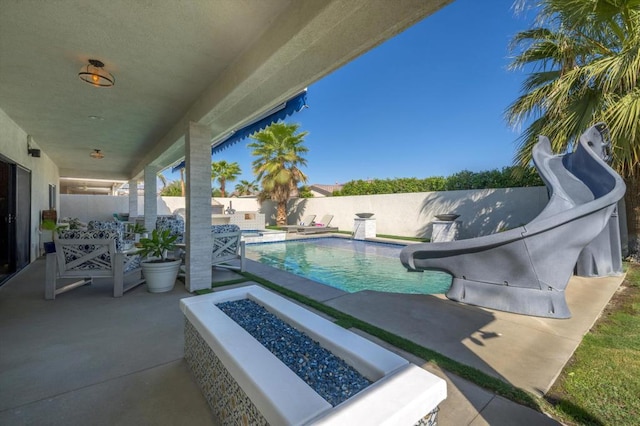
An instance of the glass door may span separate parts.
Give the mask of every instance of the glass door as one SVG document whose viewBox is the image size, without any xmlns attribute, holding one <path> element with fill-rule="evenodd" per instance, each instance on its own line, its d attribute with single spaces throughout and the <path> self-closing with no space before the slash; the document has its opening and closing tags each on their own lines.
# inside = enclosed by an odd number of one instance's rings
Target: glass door
<svg viewBox="0 0 640 426">
<path fill-rule="evenodd" d="M 15 259 L 16 271 L 19 271 L 30 263 L 31 222 L 31 175 L 30 171 L 20 166 L 16 166 L 15 204 L 16 208 L 15 221 L 15 246 L 16 252 Z"/>
<path fill-rule="evenodd" d="M 0 158 L 0 283 L 10 276 L 15 270 L 15 258 L 13 248 L 15 242 L 14 209 L 14 166 Z"/>
<path fill-rule="evenodd" d="M 0 284 L 7 280 L 13 274 L 26 266 L 30 263 L 31 219 L 31 175 L 30 171 L 0 156 Z"/>
</svg>

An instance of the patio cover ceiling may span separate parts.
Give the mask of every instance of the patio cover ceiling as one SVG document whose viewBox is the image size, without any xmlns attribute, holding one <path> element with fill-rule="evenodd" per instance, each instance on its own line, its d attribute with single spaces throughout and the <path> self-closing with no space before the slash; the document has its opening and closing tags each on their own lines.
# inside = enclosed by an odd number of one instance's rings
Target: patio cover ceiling
<svg viewBox="0 0 640 426">
<path fill-rule="evenodd" d="M 210 126 L 212 140 L 219 139 L 242 126 L 249 118 L 260 116 L 332 71 L 439 9 L 451 0 L 262 0 L 129 1 L 65 0 L 53 2 L 26 0 L 0 2 L 0 108 L 32 138 L 32 145 L 43 150 L 59 168 L 60 176 L 122 180 L 140 177 L 146 164 L 164 168 L 176 163 L 184 154 L 184 133 L 190 120 Z M 95 88 L 79 80 L 78 73 L 90 58 L 101 60 L 116 79 L 113 88 Z M 93 149 L 102 149 L 105 159 L 95 160 L 88 156 Z"/>
</svg>

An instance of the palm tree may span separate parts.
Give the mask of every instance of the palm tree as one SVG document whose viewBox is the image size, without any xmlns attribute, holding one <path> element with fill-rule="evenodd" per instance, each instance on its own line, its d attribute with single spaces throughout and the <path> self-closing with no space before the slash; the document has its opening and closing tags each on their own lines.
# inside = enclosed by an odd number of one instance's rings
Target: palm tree
<svg viewBox="0 0 640 426">
<path fill-rule="evenodd" d="M 277 203 L 276 221 L 278 226 L 286 225 L 287 219 L 287 213 L 286 204 L 292 190 L 297 187 L 298 183 L 306 183 L 307 177 L 299 168 L 306 165 L 306 159 L 301 156 L 309 151 L 303 144 L 304 139 L 308 132 L 296 133 L 299 128 L 298 124 L 275 123 L 252 136 L 255 141 L 247 146 L 253 149 L 252 155 L 257 157 L 253 162 L 253 171 L 262 186 L 263 190 L 259 196 L 259 201 L 268 198 Z"/>
<path fill-rule="evenodd" d="M 241 168 L 237 162 L 229 163 L 223 160 L 216 162 L 212 162 L 212 171 L 211 176 L 213 181 L 217 179 L 220 185 L 221 196 L 224 197 L 226 196 L 225 187 L 227 181 L 234 181 L 241 172 Z"/>
<path fill-rule="evenodd" d="M 161 197 L 162 196 L 182 196 L 181 190 L 181 186 L 179 181 L 173 181 L 167 185 L 164 186 L 160 192 Z"/>
<path fill-rule="evenodd" d="M 163 189 L 167 187 L 168 182 L 166 178 L 161 172 L 157 173 L 157 178 L 161 181 L 163 188 Z"/>
<path fill-rule="evenodd" d="M 513 46 L 517 53 L 510 66 L 515 69 L 527 68 L 530 72 L 523 85 L 522 94 L 506 111 L 507 121 L 513 126 L 527 125 L 518 142 L 517 162 L 525 166 L 531 161 L 531 151 L 539 135 L 548 135 L 557 153 L 571 148 L 586 128 L 600 121 L 607 123 L 611 136 L 614 154 L 613 167 L 621 174 L 627 185 L 626 200 L 630 249 L 637 250 L 640 227 L 640 83 L 640 6 L 638 1 L 564 0 L 541 0 L 537 27 L 517 34 L 513 40 Z"/>
<path fill-rule="evenodd" d="M 252 195 L 258 192 L 259 188 L 255 181 L 250 182 L 246 180 L 241 180 L 235 187 L 235 193 L 240 196 L 245 195 Z"/>
<path fill-rule="evenodd" d="M 181 168 L 180 169 L 180 182 L 181 196 L 185 197 L 185 191 L 186 193 L 185 186 L 185 178 L 184 180 L 185 172 L 185 168 L 183 167 Z"/>
</svg>

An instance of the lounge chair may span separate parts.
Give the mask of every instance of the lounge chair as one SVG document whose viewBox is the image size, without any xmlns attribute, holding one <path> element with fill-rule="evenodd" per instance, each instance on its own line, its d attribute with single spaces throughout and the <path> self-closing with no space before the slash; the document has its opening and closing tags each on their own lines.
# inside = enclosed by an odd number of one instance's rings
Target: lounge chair
<svg viewBox="0 0 640 426">
<path fill-rule="evenodd" d="M 310 234 L 330 232 L 334 232 L 338 231 L 338 227 L 330 227 L 329 225 L 333 218 L 333 215 L 324 215 L 321 220 L 321 221 L 312 226 L 297 227 L 297 232 L 301 234 Z"/>
<path fill-rule="evenodd" d="M 453 275 L 452 286 L 446 295 L 449 299 L 475 305 L 522 314 L 554 318 L 570 318 L 570 313 L 565 298 L 565 290 L 580 254 L 608 224 L 617 203 L 624 196 L 625 186 L 620 176 L 603 160 L 608 147 L 603 128 L 598 124 L 590 128 L 582 135 L 575 151 L 569 154 L 553 155 L 549 140 L 542 135 L 533 150 L 533 160 L 538 171 L 551 193 L 549 203 L 539 215 L 526 225 L 500 233 L 460 241 L 409 245 L 401 251 L 400 260 L 410 271 L 436 270 L 445 271 Z"/>
<path fill-rule="evenodd" d="M 297 232 L 298 228 L 306 226 L 311 226 L 314 222 L 316 215 L 306 215 L 301 222 L 295 225 L 288 225 L 280 226 L 279 228 L 288 232 Z"/>
<path fill-rule="evenodd" d="M 59 232 L 55 240 L 56 253 L 46 254 L 45 299 L 55 299 L 56 295 L 66 292 L 81 286 L 92 283 L 93 278 L 112 278 L 114 283 L 113 297 L 121 297 L 123 293 L 145 282 L 141 274 L 140 255 L 129 256 L 115 249 L 119 238 L 117 231 L 101 230 L 83 231 L 79 230 L 65 230 Z M 58 287 L 58 279 L 76 278 L 81 280 Z"/>
</svg>

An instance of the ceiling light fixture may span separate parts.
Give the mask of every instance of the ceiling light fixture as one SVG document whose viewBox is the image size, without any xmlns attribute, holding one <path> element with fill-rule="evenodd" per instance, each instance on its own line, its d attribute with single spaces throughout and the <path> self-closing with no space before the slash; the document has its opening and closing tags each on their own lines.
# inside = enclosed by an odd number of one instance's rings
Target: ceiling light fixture
<svg viewBox="0 0 640 426">
<path fill-rule="evenodd" d="M 94 149 L 93 152 L 90 153 L 90 157 L 96 159 L 102 159 L 104 158 L 104 154 L 102 153 L 100 149 Z"/>
<path fill-rule="evenodd" d="M 89 64 L 82 67 L 78 75 L 80 79 L 96 87 L 112 87 L 115 83 L 115 79 L 113 75 L 104 69 L 104 63 L 95 59 L 88 59 Z"/>
</svg>

